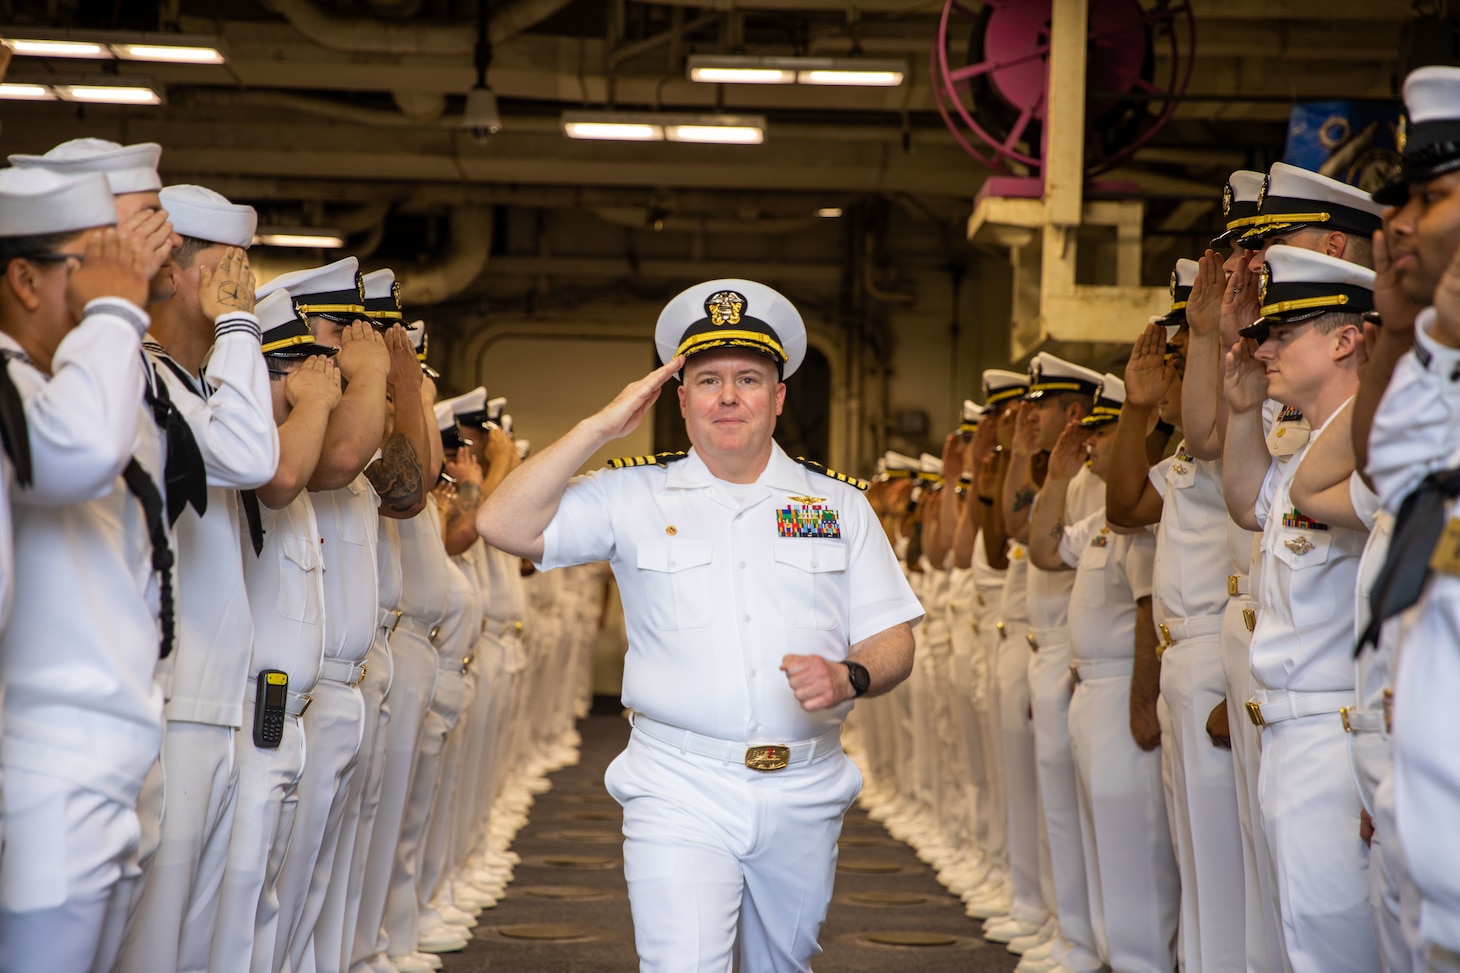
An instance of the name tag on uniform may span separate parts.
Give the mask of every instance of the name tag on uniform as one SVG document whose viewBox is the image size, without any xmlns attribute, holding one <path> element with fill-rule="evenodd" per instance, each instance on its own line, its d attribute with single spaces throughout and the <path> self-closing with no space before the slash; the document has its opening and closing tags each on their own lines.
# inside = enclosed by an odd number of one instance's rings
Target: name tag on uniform
<svg viewBox="0 0 1460 973">
<path fill-rule="evenodd" d="M 801 504 L 778 509 L 776 515 L 779 536 L 791 538 L 797 537 L 810 538 L 840 538 L 839 512 L 819 504 Z"/>
</svg>

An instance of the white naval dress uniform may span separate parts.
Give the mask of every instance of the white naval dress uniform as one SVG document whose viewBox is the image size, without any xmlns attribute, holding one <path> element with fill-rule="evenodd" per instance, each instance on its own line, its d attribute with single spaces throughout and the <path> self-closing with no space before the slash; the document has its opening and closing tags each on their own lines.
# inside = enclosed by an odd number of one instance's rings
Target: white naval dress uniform
<svg viewBox="0 0 1460 973">
<path fill-rule="evenodd" d="M 311 495 L 302 491 L 290 504 L 276 511 L 260 505 L 265 547 L 258 556 L 246 545 L 242 562 L 254 637 L 243 704 L 244 723 L 235 740 L 238 772 L 238 799 L 220 896 L 219 917 L 212 944 L 208 973 L 270 973 L 280 932 L 280 874 L 299 804 L 298 786 L 307 761 L 301 714 L 311 703 L 323 657 L 325 628 L 323 552 Z M 287 675 L 286 719 L 279 747 L 262 749 L 254 743 L 252 730 L 257 680 L 263 670 L 280 670 Z"/>
<path fill-rule="evenodd" d="M 989 563 L 981 530 L 975 535 L 972 568 L 974 586 L 975 642 L 974 646 L 972 712 L 976 718 L 975 737 L 970 738 L 970 745 L 976 742 L 981 750 L 984 783 L 977 809 L 977 834 L 979 845 L 999 872 L 1007 872 L 1007 830 L 1004 815 L 1004 772 L 1000 737 L 999 686 L 997 668 L 1000 646 L 996 623 L 1007 571 L 993 568 Z"/>
<path fill-rule="evenodd" d="M 980 671 L 982 646 L 975 609 L 977 596 L 972 568 L 953 568 L 948 571 L 947 615 L 951 650 L 944 688 L 954 731 L 952 747 L 942 758 L 939 769 L 942 788 L 938 804 L 944 828 L 953 850 L 971 866 L 983 856 L 977 830 L 985 821 L 981 804 L 989 800 L 982 735 L 977 706 L 989 700 L 987 666 Z"/>
<path fill-rule="evenodd" d="M 1029 569 L 1027 549 L 1012 540 L 1008 546 L 1008 563 L 995 626 L 997 694 L 1002 768 L 1004 772 L 1004 814 L 1006 825 L 1011 899 L 1010 916 L 1024 922 L 1042 926 L 1055 910 L 1055 898 L 1039 795 L 1030 691 L 1030 645 L 1021 635 L 1028 630 L 1027 592 Z"/>
<path fill-rule="evenodd" d="M 1055 889 L 1059 935 L 1052 957 L 1078 972 L 1100 968 L 1085 869 L 1075 768 L 1071 752 L 1068 717 L 1073 684 L 1070 667 L 1073 661 L 1067 612 L 1075 571 L 1045 571 L 1031 564 L 1028 569 L 1029 645 L 1035 649 L 1028 662 L 1039 786 Z M 1073 524 L 1104 508 L 1105 484 L 1085 467 L 1068 485 L 1065 520 Z"/>
<path fill-rule="evenodd" d="M 259 348 L 259 326 L 253 314 L 232 311 L 215 321 L 215 342 L 203 377 L 188 376 L 153 342 L 144 345 L 157 378 L 166 385 L 173 404 L 188 423 L 205 464 L 208 485 L 206 513 L 200 516 L 188 506 L 175 524 L 178 570 L 176 650 L 161 760 L 165 791 L 158 850 L 148 865 L 124 935 L 118 970 L 122 973 L 206 973 L 236 805 L 235 730 L 241 726 L 253 632 L 240 557 L 242 549 L 236 490 L 259 487 L 271 478 L 277 466 L 279 448 L 266 369 Z"/>
<path fill-rule="evenodd" d="M 1148 530 L 1118 536 L 1107 528 L 1103 509 L 1065 529 L 1059 548 L 1060 558 L 1077 569 L 1068 605 L 1075 686 L 1069 709 L 1069 731 L 1079 790 L 1082 831 L 1092 924 L 1101 957 L 1111 968 L 1127 973 L 1168 973 L 1174 968 L 1180 885 L 1167 818 L 1160 751 L 1141 751 L 1130 731 L 1130 705 L 1138 600 L 1150 596 L 1155 540 Z"/>
<path fill-rule="evenodd" d="M 816 654 L 840 662 L 852 644 L 922 616 L 870 508 L 856 489 L 804 469 L 776 446 L 758 482 L 740 487 L 716 480 L 694 452 L 665 468 L 655 466 L 595 472 L 571 481 L 544 536 L 544 569 L 610 558 L 621 589 L 630 635 L 622 701 L 637 713 L 629 747 L 609 766 L 604 783 L 624 808 L 625 866 L 642 970 L 730 969 L 737 940 L 742 969 L 804 972 L 820 950 L 816 940 L 830 897 L 842 816 L 860 788 L 861 777 L 839 746 L 840 725 L 851 705 L 811 714 L 799 707 L 779 667 L 785 653 Z M 797 516 L 795 497 L 820 495 L 838 520 L 838 536 L 810 536 L 790 522 L 778 537 L 778 524 Z M 757 744 L 793 745 L 786 768 L 764 773 L 745 766 L 747 747 Z"/>
<path fill-rule="evenodd" d="M 1149 478 L 1164 500 L 1158 528 L 1152 593 L 1154 618 L 1161 636 L 1161 693 L 1170 730 L 1161 743 L 1171 769 L 1171 815 L 1181 880 L 1181 954 L 1186 972 L 1241 970 L 1245 961 L 1245 921 L 1242 840 L 1232 752 L 1214 746 L 1205 729 L 1210 712 L 1227 696 L 1220 639 L 1231 563 L 1226 546 L 1229 518 L 1222 495 L 1220 462 L 1193 459 L 1182 442 L 1173 456 L 1152 467 Z"/>
<path fill-rule="evenodd" d="M 495 597 L 498 612 L 507 610 L 501 605 L 507 594 L 489 583 L 490 569 L 485 541 L 477 541 L 456 560 L 472 584 L 482 613 L 468 676 L 472 691 L 469 707 L 463 712 L 459 729 L 462 738 L 452 816 L 450 843 L 450 867 L 454 901 L 457 889 L 470 894 L 470 859 L 480 822 L 490 822 L 490 806 L 483 807 L 480 796 L 492 771 L 490 730 L 497 706 L 497 695 L 505 679 L 504 644 L 490 629 L 499 623 L 490 617 L 489 611 Z"/>
<path fill-rule="evenodd" d="M 150 535 L 142 507 L 119 476 L 134 455 L 161 493 L 162 442 L 143 400 L 143 362 L 139 342 L 149 320 L 144 312 L 120 298 L 100 298 L 87 304 L 81 322 L 57 346 L 49 376 L 30 364 L 11 337 L 0 335 L 10 374 L 24 403 L 34 468 L 31 488 L 15 487 L 14 554 L 25 570 L 15 576 L 13 615 L 0 638 L 0 669 L 7 687 L 1 748 L 6 848 L 0 867 L 0 971 L 85 971 L 94 964 L 108 968 L 114 957 L 97 954 L 111 890 L 125 874 L 133 875 L 140 830 L 135 801 L 161 747 L 163 692 L 154 675 L 159 669 L 158 580 L 152 569 Z"/>
<path fill-rule="evenodd" d="M 1255 514 L 1263 528 L 1260 566 L 1255 587 L 1259 608 L 1250 650 L 1254 692 L 1249 708 L 1262 719 L 1262 755 L 1259 782 L 1261 824 L 1272 861 L 1280 911 L 1282 946 L 1295 973 L 1372 972 L 1379 962 L 1368 906 L 1367 851 L 1356 830 L 1360 812 L 1339 711 L 1354 700 L 1353 615 L 1342 608 L 1354 589 L 1364 532 L 1310 525 L 1292 506 L 1290 485 L 1308 449 L 1330 426 L 1324 425 L 1287 464 L 1273 460 L 1256 501 Z M 1355 509 L 1371 520 L 1377 501 L 1355 476 L 1350 483 Z"/>
<path fill-rule="evenodd" d="M 275 950 L 275 969 L 286 967 L 293 973 L 313 969 L 313 960 L 305 967 L 305 954 L 313 954 L 314 937 L 340 846 L 349 788 L 363 744 L 365 705 L 358 685 L 367 675 L 363 664 L 378 626 L 378 496 L 362 473 L 344 488 L 311 494 L 322 544 L 324 605 L 326 618 L 324 656 L 311 704 L 302 719 L 308 756 L 299 785 L 295 823 L 279 879 L 280 925 Z"/>
<path fill-rule="evenodd" d="M 1454 702 L 1460 692 L 1460 669 L 1454 649 L 1460 629 L 1460 578 L 1434 570 L 1419 603 L 1403 617 L 1404 634 L 1393 674 L 1392 727 L 1393 765 L 1389 780 L 1378 785 L 1380 813 L 1390 801 L 1399 855 L 1387 840 L 1382 853 L 1388 868 L 1392 857 L 1407 947 L 1427 960 L 1431 945 L 1448 952 L 1443 969 L 1452 969 L 1460 944 L 1460 845 L 1450 835 L 1460 801 L 1460 755 L 1452 743 L 1457 739 L 1457 712 Z M 1375 417 L 1371 436 L 1368 468 L 1385 510 L 1397 510 L 1405 497 L 1432 471 L 1455 468 L 1460 461 L 1460 351 L 1439 344 L 1429 334 L 1436 312 L 1427 307 L 1416 321 L 1414 352 L 1400 359 Z M 1452 502 L 1445 513 L 1453 520 L 1458 512 Z M 1395 623 L 1392 619 L 1385 628 L 1386 640 Z"/>
</svg>

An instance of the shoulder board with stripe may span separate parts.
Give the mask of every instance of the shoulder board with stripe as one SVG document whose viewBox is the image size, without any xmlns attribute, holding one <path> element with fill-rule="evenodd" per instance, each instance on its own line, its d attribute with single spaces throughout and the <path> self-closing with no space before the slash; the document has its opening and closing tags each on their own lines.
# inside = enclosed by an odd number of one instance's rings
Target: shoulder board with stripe
<svg viewBox="0 0 1460 973">
<path fill-rule="evenodd" d="M 810 460 L 804 457 L 797 457 L 796 462 L 809 470 L 847 484 L 861 491 L 865 491 L 870 487 L 866 481 L 834 471 L 815 461 Z"/>
<path fill-rule="evenodd" d="M 671 451 L 654 454 L 625 457 L 608 460 L 607 466 L 613 469 L 654 466 L 665 467 L 670 463 L 687 457 L 687 451 Z"/>
</svg>

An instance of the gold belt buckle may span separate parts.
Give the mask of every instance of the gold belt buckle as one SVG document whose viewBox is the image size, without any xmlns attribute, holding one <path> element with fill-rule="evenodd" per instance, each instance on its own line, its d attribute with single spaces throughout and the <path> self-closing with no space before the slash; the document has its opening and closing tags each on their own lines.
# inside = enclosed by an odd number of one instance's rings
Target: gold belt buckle
<svg viewBox="0 0 1460 973">
<path fill-rule="evenodd" d="M 985 600 L 983 594 L 980 592 L 976 592 L 975 595 L 977 604 L 981 607 L 985 605 Z"/>
<path fill-rule="evenodd" d="M 767 745 L 748 748 L 745 755 L 745 766 L 750 769 L 763 772 L 779 771 L 789 766 L 790 751 L 789 747 L 784 745 Z"/>
<path fill-rule="evenodd" d="M 1075 665 L 1071 664 L 1068 668 L 1074 683 L 1078 684 L 1082 682 L 1082 679 L 1078 667 Z"/>
<path fill-rule="evenodd" d="M 469 655 L 462 658 L 461 674 L 465 675 L 468 671 L 474 659 L 474 655 Z"/>
<path fill-rule="evenodd" d="M 1032 632 L 1026 634 L 1026 639 L 1032 651 L 1038 652 L 1039 644 L 1034 634 Z"/>
<path fill-rule="evenodd" d="M 1256 613 L 1255 609 L 1242 609 L 1244 624 L 1249 632 L 1253 632 L 1255 628 Z"/>
<path fill-rule="evenodd" d="M 1164 645 L 1169 647 L 1175 641 L 1172 637 L 1167 623 L 1161 623 L 1158 627 L 1163 640 Z"/>
<path fill-rule="evenodd" d="M 973 634 L 978 635 L 980 632 L 979 625 L 976 619 L 971 621 L 971 627 Z"/>
<path fill-rule="evenodd" d="M 1249 718 L 1253 725 L 1261 727 L 1267 724 L 1263 716 L 1260 703 L 1250 700 L 1245 703 Z"/>
<path fill-rule="evenodd" d="M 398 626 L 403 613 L 403 610 L 389 610 L 392 617 L 388 624 L 383 624 L 382 627 L 386 628 L 388 634 L 394 634 Z"/>
<path fill-rule="evenodd" d="M 1339 712 L 1341 719 L 1344 731 L 1351 734 L 1353 731 L 1351 725 L 1349 716 L 1351 708 L 1346 706 L 1340 708 Z"/>
<path fill-rule="evenodd" d="M 1382 705 L 1383 717 L 1386 734 L 1392 734 L 1392 721 L 1394 693 L 1392 689 L 1385 689 L 1383 692 Z"/>
<path fill-rule="evenodd" d="M 1236 575 L 1229 575 L 1227 579 L 1227 590 L 1229 597 L 1240 597 L 1240 576 Z"/>
<path fill-rule="evenodd" d="M 305 694 L 303 697 L 303 705 L 297 715 L 296 713 L 296 718 L 302 718 L 312 704 L 313 698 L 311 694 Z"/>
<path fill-rule="evenodd" d="M 1005 625 L 1004 620 L 998 620 L 996 623 L 996 627 L 1000 640 L 1006 640 L 1008 636 Z"/>
<path fill-rule="evenodd" d="M 356 679 L 348 685 L 354 687 L 363 682 L 367 672 L 367 666 L 363 661 L 360 665 L 360 672 Z"/>
</svg>

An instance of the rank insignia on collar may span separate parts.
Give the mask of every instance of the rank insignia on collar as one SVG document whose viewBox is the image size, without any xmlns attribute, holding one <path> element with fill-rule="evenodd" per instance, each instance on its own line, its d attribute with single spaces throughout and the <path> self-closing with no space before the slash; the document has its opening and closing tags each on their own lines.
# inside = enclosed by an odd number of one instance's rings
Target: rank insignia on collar
<svg viewBox="0 0 1460 973">
<path fill-rule="evenodd" d="M 790 538 L 822 538 L 837 539 L 841 537 L 838 511 L 816 504 L 797 507 L 790 506 L 776 510 L 778 536 Z"/>
<path fill-rule="evenodd" d="M 801 504 L 816 504 L 823 503 L 827 498 L 806 496 L 790 496 L 788 499 Z"/>
</svg>

